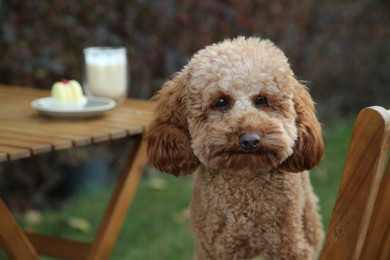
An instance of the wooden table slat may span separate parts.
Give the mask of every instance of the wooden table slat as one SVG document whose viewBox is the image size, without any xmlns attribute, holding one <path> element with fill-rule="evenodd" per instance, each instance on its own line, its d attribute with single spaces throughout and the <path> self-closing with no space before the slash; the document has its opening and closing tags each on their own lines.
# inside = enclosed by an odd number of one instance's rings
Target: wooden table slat
<svg viewBox="0 0 390 260">
<path fill-rule="evenodd" d="M 59 122 L 53 123 L 47 120 L 42 120 L 39 118 L 35 120 L 29 119 L 22 122 L 18 122 L 17 119 L 11 118 L 6 119 L 2 118 L 0 121 L 0 125 L 5 122 L 15 121 L 11 124 L 16 125 L 23 127 L 27 127 L 44 131 L 50 134 L 54 133 L 61 133 L 68 134 L 71 136 L 87 136 L 95 142 L 99 140 L 102 141 L 109 140 L 109 132 L 105 129 L 95 127 L 91 124 L 85 122 L 83 124 L 71 122 Z"/>
<path fill-rule="evenodd" d="M 25 133 L 17 131 L 8 131 L 0 128 L 0 140 L 5 139 L 17 139 L 21 140 L 32 141 L 42 143 L 47 143 L 51 144 L 55 151 L 56 150 L 70 148 L 73 146 L 72 141 L 68 140 L 61 139 L 57 137 L 53 137 L 48 135 L 40 134 L 32 134 L 26 135 Z"/>
<path fill-rule="evenodd" d="M 52 150 L 52 145 L 47 143 L 43 143 L 32 141 L 23 140 L 17 139 L 0 139 L 0 145 L 8 146 L 13 147 L 20 149 L 26 149 L 31 150 L 33 154 L 38 154 L 51 151 Z"/>
<path fill-rule="evenodd" d="M 0 153 L 4 153 L 7 154 L 7 159 L 9 160 L 13 160 L 30 157 L 31 155 L 31 151 L 27 149 L 22 149 L 9 146 L 0 145 Z"/>
<path fill-rule="evenodd" d="M 11 125 L 9 124 L 5 125 L 0 123 L 0 131 L 6 130 L 7 131 L 13 131 L 16 133 L 23 135 L 28 135 L 47 134 L 56 138 L 62 139 L 64 140 L 68 140 L 73 143 L 74 146 L 79 146 L 86 145 L 92 143 L 92 141 L 91 137 L 87 136 L 77 135 L 61 132 L 52 133 L 48 134 L 45 128 L 43 127 L 31 127 L 19 122 L 16 122 Z"/>
</svg>

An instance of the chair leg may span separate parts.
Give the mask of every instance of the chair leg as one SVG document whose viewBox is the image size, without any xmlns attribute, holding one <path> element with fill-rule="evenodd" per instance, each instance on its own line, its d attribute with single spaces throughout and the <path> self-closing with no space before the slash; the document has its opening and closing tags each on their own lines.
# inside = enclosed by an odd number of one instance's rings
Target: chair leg
<svg viewBox="0 0 390 260">
<path fill-rule="evenodd" d="M 28 239 L 11 214 L 2 200 L 0 198 L 0 243 L 3 248 L 10 259 L 15 259 L 32 260 L 39 259 L 36 251 Z"/>
<path fill-rule="evenodd" d="M 100 259 L 108 259 L 125 218 L 132 201 L 144 167 L 147 162 L 146 145 L 142 139 L 142 135 L 139 135 L 134 145 L 132 153 L 130 153 L 125 170 L 118 181 L 117 185 L 103 219 L 101 226 L 100 226 L 94 241 L 89 255 L 87 259 L 91 260 Z"/>
</svg>

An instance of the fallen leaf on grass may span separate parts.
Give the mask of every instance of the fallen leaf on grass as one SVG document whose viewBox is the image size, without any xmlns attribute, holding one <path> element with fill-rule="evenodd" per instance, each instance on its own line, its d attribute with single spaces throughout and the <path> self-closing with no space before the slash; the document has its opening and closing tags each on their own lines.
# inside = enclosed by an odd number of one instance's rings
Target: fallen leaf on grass
<svg viewBox="0 0 390 260">
<path fill-rule="evenodd" d="M 91 225 L 90 224 L 87 220 L 80 218 L 73 217 L 68 219 L 68 224 L 71 228 L 81 232 L 84 233 L 89 233 L 91 229 Z"/>
<path fill-rule="evenodd" d="M 150 189 L 157 190 L 165 190 L 167 185 L 166 181 L 160 178 L 152 178 L 148 180 L 148 186 Z"/>
<path fill-rule="evenodd" d="M 29 209 L 31 210 L 26 211 L 24 215 L 24 217 L 26 224 L 25 230 L 28 232 L 34 232 L 35 230 L 35 226 L 43 221 L 43 217 L 41 212 L 37 210 L 33 209 Z"/>
<path fill-rule="evenodd" d="M 25 219 L 27 223 L 32 225 L 40 223 L 42 220 L 42 216 L 41 212 L 37 210 L 31 209 L 32 210 L 28 210 L 25 214 Z"/>
</svg>

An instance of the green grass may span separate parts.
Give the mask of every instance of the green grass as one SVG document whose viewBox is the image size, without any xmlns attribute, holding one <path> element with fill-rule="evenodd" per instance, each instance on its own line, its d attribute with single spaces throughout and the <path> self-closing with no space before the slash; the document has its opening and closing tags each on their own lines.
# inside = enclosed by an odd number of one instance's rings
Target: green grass
<svg viewBox="0 0 390 260">
<path fill-rule="evenodd" d="M 314 190 L 320 200 L 320 210 L 325 228 L 328 226 L 337 194 L 339 185 L 341 178 L 347 153 L 353 126 L 354 120 L 347 120 L 345 121 L 337 121 L 323 126 L 323 134 L 325 145 L 325 154 L 322 163 L 316 168 L 311 171 L 311 179 Z"/>
<path fill-rule="evenodd" d="M 190 200 L 192 183 L 191 178 L 178 178 L 167 175 L 158 174 L 158 176 L 167 182 L 165 189 L 161 190 L 153 190 L 151 189 L 147 178 L 142 181 L 138 191 L 133 205 L 129 212 L 129 215 L 113 252 L 112 259 L 191 259 L 193 252 L 193 240 L 188 219 L 184 216 Z"/>
<path fill-rule="evenodd" d="M 178 178 L 169 175 L 161 174 L 149 167 L 147 173 L 141 182 L 135 198 L 123 227 L 113 250 L 111 259 L 135 259 L 168 259 L 173 260 L 192 259 L 193 251 L 193 240 L 188 221 L 182 214 L 188 206 L 191 197 L 192 177 Z M 311 177 L 314 189 L 320 199 L 320 206 L 324 224 L 327 227 L 336 197 L 351 134 L 353 120 L 333 122 L 324 126 L 325 156 L 322 165 L 311 171 Z M 102 191 L 91 194 L 82 195 L 67 203 L 60 209 L 45 211 L 42 216 L 42 221 L 36 224 L 29 224 L 25 221 L 22 221 L 27 229 L 50 234 L 60 235 L 64 237 L 86 241 L 92 241 L 95 232 L 80 232 L 69 226 L 68 221 L 71 216 L 87 220 L 91 225 L 91 230 L 96 230 L 98 224 L 109 199 L 110 191 Z M 166 181 L 166 187 L 160 190 L 151 188 L 150 180 L 157 177 Z"/>
<path fill-rule="evenodd" d="M 188 219 L 184 215 L 191 197 L 191 192 L 192 183 L 191 178 L 179 178 L 159 173 L 150 167 L 147 174 L 140 183 L 134 200 L 114 248 L 110 259 L 133 259 L 137 260 L 152 259 L 191 259 L 193 252 L 193 240 Z M 81 195 L 68 202 L 59 209 L 42 212 L 42 220 L 37 223 L 29 223 L 25 218 L 20 221 L 26 230 L 88 242 L 92 241 L 111 195 L 111 189 Z M 83 232 L 70 226 L 68 221 L 72 218 L 84 220 L 91 225 L 90 232 Z M 163 189 L 155 189 L 151 186 L 149 180 L 157 178 L 163 180 L 166 184 Z"/>
</svg>

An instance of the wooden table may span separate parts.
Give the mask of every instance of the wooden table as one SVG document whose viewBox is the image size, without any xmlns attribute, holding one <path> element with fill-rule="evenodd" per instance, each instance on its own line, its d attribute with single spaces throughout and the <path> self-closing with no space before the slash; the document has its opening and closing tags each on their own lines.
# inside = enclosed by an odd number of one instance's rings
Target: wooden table
<svg viewBox="0 0 390 260">
<path fill-rule="evenodd" d="M 38 259 L 38 254 L 68 259 L 107 259 L 113 247 L 132 200 L 144 166 L 147 162 L 146 151 L 142 136 L 145 127 L 151 119 L 154 106 L 152 102 L 130 99 L 112 110 L 105 112 L 102 117 L 80 120 L 60 120 L 42 116 L 30 106 L 31 101 L 37 98 L 49 96 L 49 91 L 22 87 L 0 85 L 0 162 L 21 159 L 44 153 L 123 138 L 134 138 L 134 147 L 127 161 L 127 165 L 118 182 L 93 242 L 87 243 L 69 240 L 62 238 L 24 232 L 18 225 L 0 198 L 0 244 L 11 259 Z"/>
</svg>

